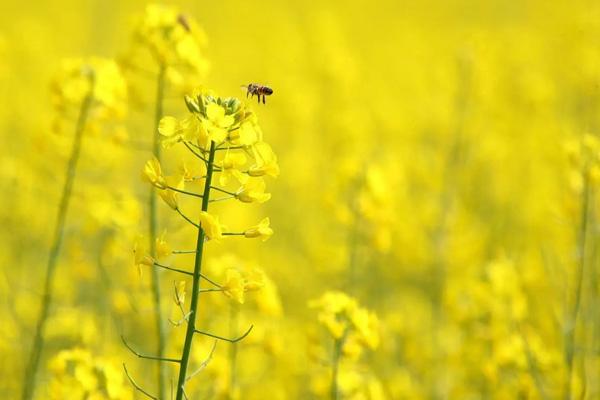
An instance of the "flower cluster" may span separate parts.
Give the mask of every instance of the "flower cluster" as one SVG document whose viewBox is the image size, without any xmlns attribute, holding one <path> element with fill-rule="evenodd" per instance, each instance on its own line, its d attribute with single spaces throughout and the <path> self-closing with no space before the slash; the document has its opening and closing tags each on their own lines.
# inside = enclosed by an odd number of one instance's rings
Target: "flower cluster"
<svg viewBox="0 0 600 400">
<path fill-rule="evenodd" d="M 127 98 L 127 86 L 118 66 L 112 59 L 91 58 L 89 59 L 67 59 L 63 63 L 51 86 L 54 106 L 57 111 L 54 124 L 54 130 L 61 133 L 65 130 L 64 124 L 70 120 L 74 114 L 78 113 L 80 108 L 85 107 L 89 108 L 86 116 L 88 123 L 92 123 L 91 128 L 95 128 L 93 123 L 97 121 L 120 120 L 124 118 L 127 108 L 126 102 Z"/>
<path fill-rule="evenodd" d="M 128 383 L 124 379 L 120 365 L 101 357 L 95 357 L 87 350 L 81 348 L 59 351 L 49 362 L 49 368 L 53 375 L 48 387 L 48 399 L 69 399 L 84 398 L 92 400 L 111 399 L 127 400 L 132 398 L 132 393 Z"/>
<path fill-rule="evenodd" d="M 163 138 L 163 147 L 168 148 L 177 143 L 183 143 L 195 156 L 206 162 L 211 143 L 218 143 L 217 149 L 219 154 L 214 157 L 215 172 L 219 172 L 219 183 L 222 187 L 213 188 L 225 196 L 217 200 L 235 199 L 244 203 L 262 203 L 270 199 L 271 195 L 265 192 L 266 186 L 263 176 L 277 177 L 279 173 L 277 158 L 270 146 L 262 140 L 262 134 L 255 114 L 238 100 L 233 98 L 222 99 L 207 95 L 198 95 L 193 97 L 187 96 L 185 98 L 189 113 L 185 118 L 179 119 L 169 116 L 162 118 L 159 125 L 159 131 Z M 159 195 L 172 209 L 180 212 L 179 194 L 190 194 L 186 189 L 186 182 L 197 181 L 205 175 L 206 167 L 196 175 L 192 174 L 185 168 L 181 168 L 175 175 L 164 176 L 158 159 L 154 158 L 146 163 L 143 170 L 143 177 L 159 190 Z M 199 217 L 200 223 L 209 240 L 220 240 L 223 236 L 224 227 L 216 216 L 202 210 Z M 265 218 L 256 225 L 248 228 L 238 234 L 248 238 L 259 238 L 266 241 L 273 233 L 269 218 Z M 228 189 L 228 185 L 235 185 L 237 181 L 237 189 Z"/>
<path fill-rule="evenodd" d="M 581 139 L 568 141 L 565 145 L 565 150 L 568 156 L 570 166 L 569 171 L 569 178 L 571 187 L 575 192 L 580 192 L 584 189 L 585 181 L 596 182 L 600 181 L 600 139 L 596 136 L 588 133 L 583 135 Z"/>
<path fill-rule="evenodd" d="M 145 12 L 136 19 L 134 30 L 134 42 L 128 54 L 124 59 L 129 60 L 143 60 L 145 53 L 149 52 L 151 56 L 158 65 L 166 69 L 166 76 L 171 83 L 178 87 L 186 88 L 191 84 L 198 84 L 201 78 L 205 75 L 209 65 L 203 54 L 203 49 L 206 43 L 205 34 L 193 18 L 183 14 L 174 7 L 156 4 L 147 5 Z M 131 66 L 127 60 L 126 65 Z"/>
<path fill-rule="evenodd" d="M 318 316 L 319 322 L 325 326 L 334 339 L 349 343 L 356 342 L 371 349 L 377 349 L 379 342 L 379 324 L 377 316 L 372 312 L 362 307 L 358 304 L 357 300 L 342 292 L 334 291 L 324 293 L 319 299 L 314 300 L 309 303 L 310 307 L 315 308 L 319 311 Z"/>
<path fill-rule="evenodd" d="M 233 343 L 243 340 L 252 330 L 253 325 L 239 337 L 228 338 L 196 329 L 196 315 L 200 294 L 219 292 L 232 300 L 231 310 L 238 310 L 233 305 L 245 303 L 245 293 L 259 290 L 267 285 L 268 280 L 262 270 L 256 268 L 244 271 L 231 266 L 208 277 L 202 269 L 205 242 L 217 242 L 228 236 L 267 240 L 273 233 L 269 218 L 264 218 L 255 225 L 240 231 L 230 231 L 220 221 L 220 217 L 208 211 L 210 203 L 234 200 L 244 203 L 262 203 L 270 199 L 271 195 L 266 192 L 265 176 L 276 177 L 279 173 L 277 158 L 269 145 L 262 140 L 263 135 L 254 112 L 236 98 L 223 98 L 201 93 L 184 97 L 189 114 L 182 119 L 169 116 L 161 118 L 157 127 L 162 139 L 162 147 L 169 148 L 177 144 L 183 145 L 196 160 L 202 163 L 199 169 L 184 162 L 174 175 L 164 175 L 161 162 L 156 156 L 146 162 L 141 176 L 156 189 L 159 195 L 170 208 L 178 213 L 185 221 L 196 229 L 196 250 L 172 251 L 163 234 L 153 242 L 154 254 L 148 252 L 143 240 L 137 242 L 135 248 L 135 262 L 138 267 L 146 266 L 165 269 L 192 277 L 191 293 L 188 313 L 184 308 L 184 301 L 186 297 L 185 280 L 175 285 L 175 303 L 181 313 L 181 320 L 170 320 L 176 327 L 186 323 L 187 328 L 182 354 L 177 389 L 177 399 L 181 399 L 184 394 L 184 387 L 189 378 L 187 370 L 192 349 L 192 339 L 195 334 L 203 335 Z M 195 254 L 194 272 L 162 264 L 158 259 L 168 254 Z M 196 217 L 187 216 L 179 196 L 200 200 L 201 208 Z M 202 192 L 196 192 L 193 188 L 199 182 L 203 187 Z M 221 276 L 225 280 L 220 283 L 216 282 L 215 275 Z M 211 287 L 201 288 L 200 283 L 206 281 Z M 269 285 L 271 297 L 276 294 Z M 221 197 L 211 197 L 212 192 Z"/>
</svg>

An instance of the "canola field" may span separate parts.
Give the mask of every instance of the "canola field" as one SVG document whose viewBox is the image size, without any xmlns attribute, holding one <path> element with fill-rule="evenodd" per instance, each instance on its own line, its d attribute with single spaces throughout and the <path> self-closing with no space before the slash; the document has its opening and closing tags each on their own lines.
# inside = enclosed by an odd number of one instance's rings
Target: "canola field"
<svg viewBox="0 0 600 400">
<path fill-rule="evenodd" d="M 100 400 L 105 399 L 320 399 L 343 400 L 418 399 L 600 399 L 600 3 L 592 1 L 420 1 L 375 0 L 173 2 L 6 0 L 0 6 L 0 206 L 0 399 Z"/>
</svg>

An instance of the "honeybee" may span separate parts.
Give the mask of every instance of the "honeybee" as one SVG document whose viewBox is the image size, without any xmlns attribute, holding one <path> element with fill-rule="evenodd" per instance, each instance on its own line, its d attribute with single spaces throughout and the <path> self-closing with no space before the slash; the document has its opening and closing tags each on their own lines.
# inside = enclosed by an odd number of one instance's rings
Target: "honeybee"
<svg viewBox="0 0 600 400">
<path fill-rule="evenodd" d="M 179 14 L 177 18 L 177 21 L 187 32 L 191 32 L 191 29 L 186 17 L 182 14 Z"/>
<path fill-rule="evenodd" d="M 241 86 L 242 88 L 247 89 L 247 97 L 250 95 L 252 98 L 255 94 L 259 103 L 262 95 L 262 100 L 263 104 L 266 104 L 266 96 L 273 94 L 273 90 L 269 87 L 253 83 L 249 83 L 251 84 Z"/>
</svg>

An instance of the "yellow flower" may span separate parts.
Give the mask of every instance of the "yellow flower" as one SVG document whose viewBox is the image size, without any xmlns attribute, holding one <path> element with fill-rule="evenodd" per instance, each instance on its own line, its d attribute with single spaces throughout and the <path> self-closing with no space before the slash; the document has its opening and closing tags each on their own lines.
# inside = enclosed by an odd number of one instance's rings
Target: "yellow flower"
<svg viewBox="0 0 600 400">
<path fill-rule="evenodd" d="M 74 375 L 77 380 L 85 390 L 87 392 L 94 391 L 98 384 L 98 380 L 93 370 L 93 366 L 79 363 L 75 366 Z"/>
<path fill-rule="evenodd" d="M 261 203 L 268 201 L 271 197 L 271 193 L 264 193 L 266 186 L 265 181 L 261 178 L 250 178 L 247 183 L 243 185 L 236 195 L 237 199 L 243 202 L 248 203 L 256 202 Z"/>
<path fill-rule="evenodd" d="M 265 283 L 265 275 L 263 271 L 257 268 L 253 268 L 250 272 L 246 277 L 244 287 L 245 291 L 254 291 L 259 290 L 264 287 Z"/>
<path fill-rule="evenodd" d="M 350 318 L 361 339 L 366 345 L 372 349 L 378 348 L 379 340 L 379 335 L 378 330 L 379 322 L 377 316 L 373 313 L 363 308 L 357 308 L 350 314 Z"/>
<path fill-rule="evenodd" d="M 151 53 L 160 64 L 176 66 L 180 69 L 185 67 L 185 72 L 193 76 L 203 75 L 207 68 L 208 64 L 201 52 L 205 40 L 203 32 L 193 19 L 183 15 L 173 7 L 163 5 L 153 4 L 147 6 L 144 14 L 138 19 L 134 33 L 136 42 L 149 49 Z"/>
<path fill-rule="evenodd" d="M 349 335 L 358 335 L 357 340 L 364 345 L 374 350 L 379 345 L 379 334 L 378 330 L 379 323 L 376 315 L 368 310 L 359 306 L 355 299 L 342 292 L 334 291 L 327 292 L 318 299 L 310 302 L 309 306 L 319 309 L 318 319 L 328 330 L 334 338 L 340 339 L 346 336 L 347 339 L 353 336 Z"/>
<path fill-rule="evenodd" d="M 166 183 L 164 178 L 162 174 L 161 166 L 157 158 L 153 157 L 150 161 L 149 159 L 144 166 L 143 173 L 143 177 L 149 182 L 153 185 L 159 188 L 164 188 Z"/>
<path fill-rule="evenodd" d="M 241 123 L 238 129 L 230 133 L 229 139 L 231 144 L 235 145 L 246 146 L 250 146 L 254 145 L 262 140 L 262 132 L 257 122 L 256 118 L 252 118 L 249 120 L 247 120 Z"/>
<path fill-rule="evenodd" d="M 135 241 L 133 250 L 134 252 L 134 262 L 138 269 L 140 276 L 142 275 L 142 271 L 141 267 L 142 265 L 153 266 L 155 261 L 148 253 L 147 248 L 145 243 L 146 241 L 144 237 L 141 236 Z"/>
<path fill-rule="evenodd" d="M 232 115 L 226 115 L 226 111 L 224 107 L 211 101 L 210 103 L 206 105 L 206 118 L 202 119 L 202 123 L 207 132 L 209 139 L 217 143 L 221 143 L 227 138 L 228 130 L 233 124 L 235 120 Z"/>
<path fill-rule="evenodd" d="M 270 220 L 268 217 L 260 221 L 259 224 L 248 229 L 244 233 L 245 238 L 261 238 L 263 242 L 269 239 L 273 235 L 273 231 L 270 227 Z"/>
<path fill-rule="evenodd" d="M 244 174 L 241 170 L 247 162 L 246 156 L 242 153 L 227 152 L 224 157 L 222 161 L 218 164 L 221 168 L 221 172 L 219 178 L 219 182 L 222 186 L 226 186 L 229 182 L 232 177 L 236 178 L 241 184 L 245 183 L 248 179 L 248 175 Z"/>
<path fill-rule="evenodd" d="M 275 178 L 279 175 L 279 167 L 277 162 L 277 158 L 272 149 L 266 142 L 257 142 L 252 148 L 252 149 L 256 163 L 248 169 L 248 174 L 253 177 L 257 177 L 265 175 L 268 175 Z"/>
<path fill-rule="evenodd" d="M 200 145 L 205 146 L 208 137 L 203 126 L 197 116 L 193 114 L 189 114 L 188 116 L 181 120 L 175 118 L 170 116 L 163 117 L 159 123 L 158 132 L 163 136 L 162 143 L 163 147 L 168 148 L 179 142 L 184 141 L 196 142 Z"/>
<path fill-rule="evenodd" d="M 210 240 L 214 240 L 219 241 L 222 237 L 222 227 L 219 222 L 218 217 L 212 215 L 206 212 L 202 211 L 199 216 L 200 224 L 205 233 L 206 237 Z"/>
<path fill-rule="evenodd" d="M 252 166 L 248 171 L 248 175 L 252 177 L 258 177 L 266 175 L 273 177 L 277 177 L 280 171 L 276 160 L 273 160 L 268 163 L 258 164 Z"/>
<path fill-rule="evenodd" d="M 63 119 L 71 119 L 74 109 L 79 109 L 86 98 L 91 97 L 90 110 L 88 117 L 87 132 L 98 131 L 99 125 L 95 121 L 122 119 L 126 113 L 127 86 L 116 63 L 109 59 L 96 58 L 82 59 L 66 59 L 62 65 L 52 84 L 53 102 L 58 114 L 53 124 L 56 131 L 60 133 L 65 125 Z M 123 132 L 123 127 L 118 124 L 113 124 L 113 132 Z"/>
<path fill-rule="evenodd" d="M 236 301 L 241 304 L 245 303 L 244 302 L 244 298 L 245 286 L 244 280 L 241 274 L 238 270 L 234 269 L 228 269 L 227 272 L 226 279 L 225 283 L 221 286 L 225 295 Z"/>
<path fill-rule="evenodd" d="M 156 238 L 155 243 L 156 253 L 156 257 L 159 259 L 169 256 L 172 252 L 170 247 L 168 243 L 165 241 L 166 231 L 163 231 L 163 232 L 160 237 Z"/>
<path fill-rule="evenodd" d="M 163 200 L 174 210 L 178 210 L 178 195 L 176 191 L 166 188 L 168 189 L 160 190 L 158 193 Z M 184 190 L 184 181 L 183 176 L 179 175 L 175 176 L 170 176 L 165 179 L 166 185 L 180 190 Z"/>
</svg>

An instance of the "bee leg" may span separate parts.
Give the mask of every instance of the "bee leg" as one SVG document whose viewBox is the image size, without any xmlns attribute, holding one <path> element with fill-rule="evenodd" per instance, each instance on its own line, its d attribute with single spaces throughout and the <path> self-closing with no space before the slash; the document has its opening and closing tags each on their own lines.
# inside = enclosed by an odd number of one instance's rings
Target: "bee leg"
<svg viewBox="0 0 600 400">
<path fill-rule="evenodd" d="M 266 97 L 263 93 L 262 101 L 263 99 L 263 104 L 266 104 Z"/>
<path fill-rule="evenodd" d="M 260 105 L 260 94 L 257 95 L 257 100 Z"/>
<path fill-rule="evenodd" d="M 249 89 L 247 92 L 247 99 L 250 93 Z"/>
</svg>

